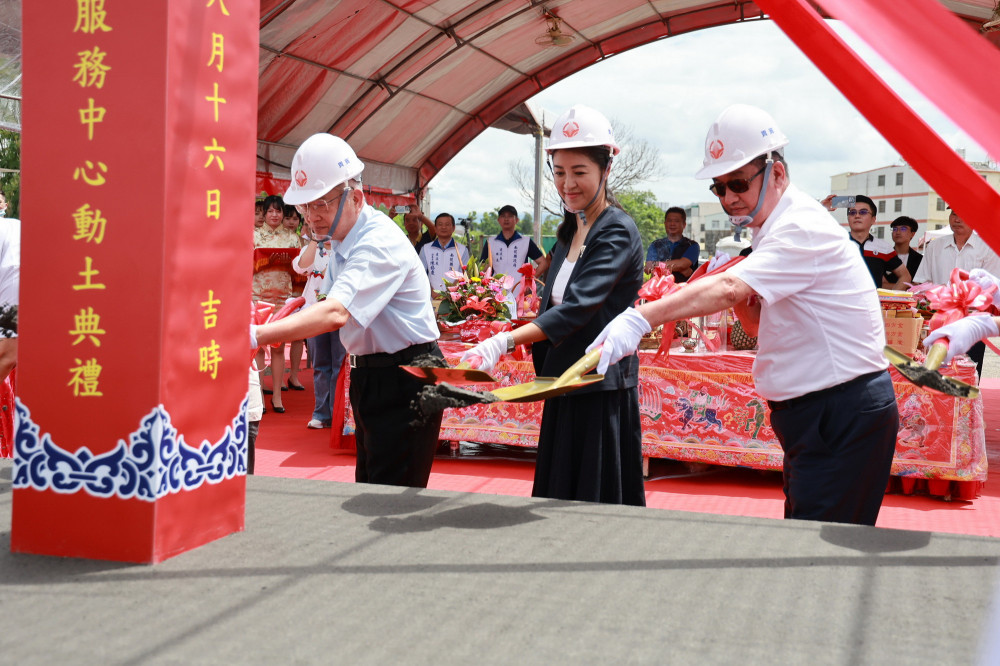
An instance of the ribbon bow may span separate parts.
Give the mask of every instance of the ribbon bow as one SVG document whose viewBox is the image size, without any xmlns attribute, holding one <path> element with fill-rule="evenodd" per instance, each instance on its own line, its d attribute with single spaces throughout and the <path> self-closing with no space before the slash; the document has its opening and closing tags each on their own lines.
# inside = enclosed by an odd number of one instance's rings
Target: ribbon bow
<svg viewBox="0 0 1000 666">
<path fill-rule="evenodd" d="M 682 285 L 676 284 L 673 274 L 666 271 L 662 264 L 653 267 L 653 275 L 639 290 L 636 305 L 641 301 L 655 301 L 680 289 Z M 675 333 L 675 321 L 663 323 L 661 342 L 654 358 L 658 358 L 662 355 L 669 355 L 669 349 Z"/>
<path fill-rule="evenodd" d="M 968 315 L 970 311 L 988 311 L 992 305 L 994 292 L 998 289 L 994 284 L 985 289 L 978 284 L 968 279 L 968 273 L 956 267 L 951 273 L 948 283 L 926 291 L 926 296 L 935 313 L 932 317 L 929 324 L 930 330 L 934 330 L 944 325 L 952 323 Z"/>
<path fill-rule="evenodd" d="M 728 260 L 723 263 L 722 257 L 718 256 L 712 260 L 712 266 L 705 262 L 695 270 L 685 283 L 676 284 L 672 273 L 667 272 L 664 264 L 658 264 L 653 267 L 653 277 L 642 286 L 638 292 L 639 300 L 655 301 L 703 277 L 720 273 L 741 262 L 746 257 L 740 256 Z M 654 359 L 662 354 L 669 355 L 669 348 L 674 336 L 676 322 L 664 322 L 660 346 Z M 706 345 L 713 345 L 703 334 L 701 335 L 706 341 Z M 717 350 L 720 343 L 716 342 L 712 351 Z M 691 322 L 692 326 L 701 333 L 700 329 Z"/>
<path fill-rule="evenodd" d="M 638 305 L 638 300 L 653 301 L 657 300 L 668 294 L 680 289 L 680 285 L 676 284 L 674 276 L 670 273 L 664 273 L 659 267 L 655 267 L 653 276 L 647 282 L 643 284 L 638 293 L 639 298 L 636 302 Z"/>
<path fill-rule="evenodd" d="M 521 278 L 516 305 L 517 312 L 512 314 L 517 317 L 522 317 L 527 313 L 536 311 L 540 300 L 538 296 L 535 280 L 535 266 L 529 262 L 527 262 L 518 268 Z"/>
</svg>

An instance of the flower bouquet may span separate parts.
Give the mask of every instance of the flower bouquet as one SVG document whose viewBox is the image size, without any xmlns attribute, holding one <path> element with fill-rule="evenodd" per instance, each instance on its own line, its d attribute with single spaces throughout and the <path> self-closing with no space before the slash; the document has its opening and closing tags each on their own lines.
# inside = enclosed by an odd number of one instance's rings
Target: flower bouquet
<svg viewBox="0 0 1000 666">
<path fill-rule="evenodd" d="M 452 271 L 447 273 L 444 278 L 445 289 L 437 293 L 442 299 L 438 314 L 443 321 L 458 326 L 463 340 L 481 339 L 481 334 L 489 334 L 494 327 L 490 326 L 490 322 L 507 321 L 511 320 L 512 302 L 510 294 L 515 281 L 512 277 L 501 274 L 494 275 L 491 268 L 481 270 L 475 259 L 471 259 L 463 272 Z"/>
</svg>

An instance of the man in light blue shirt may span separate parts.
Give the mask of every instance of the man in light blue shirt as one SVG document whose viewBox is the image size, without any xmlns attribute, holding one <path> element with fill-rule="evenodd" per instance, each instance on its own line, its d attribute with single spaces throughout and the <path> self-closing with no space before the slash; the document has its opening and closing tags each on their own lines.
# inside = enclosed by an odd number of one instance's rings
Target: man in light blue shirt
<svg viewBox="0 0 1000 666">
<path fill-rule="evenodd" d="M 301 145 L 292 161 L 292 181 L 284 200 L 296 205 L 316 235 L 328 237 L 332 247 L 327 274 L 319 290 L 325 297 L 310 308 L 273 323 L 251 329 L 252 343 L 264 344 L 313 336 L 326 331 L 340 330 L 341 340 L 350 357 L 351 372 L 350 399 L 355 418 L 357 451 L 356 481 L 426 488 L 437 443 L 442 414 L 429 417 L 419 412 L 416 399 L 424 385 L 398 367 L 425 355 L 442 356 L 436 342 L 439 334 L 431 304 L 430 287 L 426 272 L 405 235 L 391 219 L 365 202 L 359 179 L 364 166 L 343 139 L 325 133 L 312 136 Z"/>
</svg>

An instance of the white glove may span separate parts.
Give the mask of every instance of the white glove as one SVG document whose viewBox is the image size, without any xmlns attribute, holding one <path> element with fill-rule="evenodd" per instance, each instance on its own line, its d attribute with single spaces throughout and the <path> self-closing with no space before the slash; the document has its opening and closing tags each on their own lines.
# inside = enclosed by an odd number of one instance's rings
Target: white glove
<svg viewBox="0 0 1000 666">
<path fill-rule="evenodd" d="M 929 350 L 934 342 L 942 338 L 947 338 L 949 342 L 945 363 L 950 363 L 955 355 L 964 353 L 977 342 L 985 338 L 1000 335 L 997 325 L 993 317 L 989 315 L 982 314 L 965 317 L 957 321 L 939 328 L 929 333 L 923 343 L 924 349 Z"/>
<path fill-rule="evenodd" d="M 652 329 L 648 321 L 636 310 L 630 307 L 621 313 L 611 321 L 588 347 L 586 351 L 590 352 L 598 346 L 603 345 L 601 356 L 597 369 L 598 374 L 604 374 L 610 365 L 616 363 L 635 352 L 643 335 L 649 333 Z"/>
<path fill-rule="evenodd" d="M 705 272 L 711 272 L 731 260 L 731 258 L 729 254 L 721 250 L 717 250 L 715 256 L 711 259 Z"/>
<path fill-rule="evenodd" d="M 463 353 L 459 361 L 489 373 L 492 370 L 506 352 L 509 338 L 511 334 L 507 332 L 503 332 L 489 338 Z"/>
<path fill-rule="evenodd" d="M 976 268 L 971 270 L 969 274 L 969 279 L 984 289 L 988 289 L 991 285 L 997 287 L 997 291 L 992 296 L 994 305 L 1000 308 L 1000 279 L 983 269 Z"/>
<path fill-rule="evenodd" d="M 256 334 L 258 326 L 250 323 L 249 333 L 250 337 L 250 349 L 253 350 L 257 349 L 260 346 L 257 342 L 257 338 Z"/>
</svg>

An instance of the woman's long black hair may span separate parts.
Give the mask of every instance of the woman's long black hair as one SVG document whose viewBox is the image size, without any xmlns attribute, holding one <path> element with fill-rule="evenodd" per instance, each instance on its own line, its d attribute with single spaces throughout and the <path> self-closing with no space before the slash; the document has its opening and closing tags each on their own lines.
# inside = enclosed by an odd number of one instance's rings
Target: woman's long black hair
<svg viewBox="0 0 1000 666">
<path fill-rule="evenodd" d="M 606 146 L 589 146 L 565 150 L 575 150 L 583 153 L 592 161 L 598 165 L 603 175 L 612 159 L 611 149 Z M 570 245 L 577 228 L 577 215 L 568 211 L 564 211 L 564 219 L 557 229 L 557 241 Z M 621 209 L 621 206 L 609 188 L 606 178 L 604 184 L 605 197 L 609 205 Z"/>
</svg>

